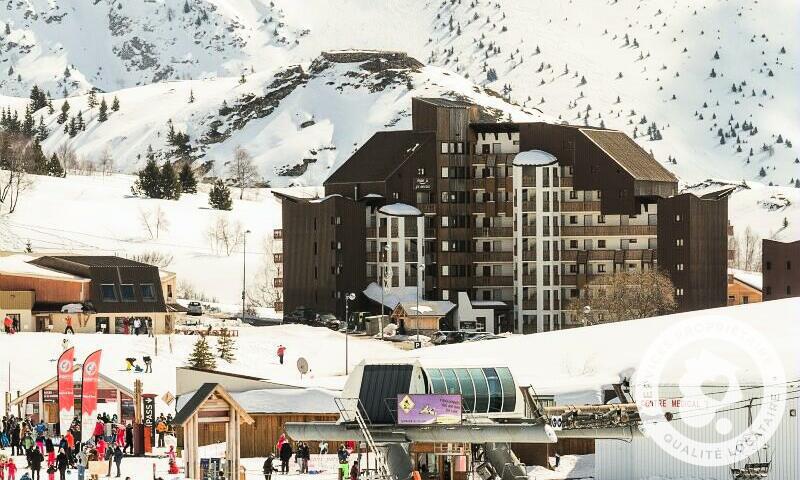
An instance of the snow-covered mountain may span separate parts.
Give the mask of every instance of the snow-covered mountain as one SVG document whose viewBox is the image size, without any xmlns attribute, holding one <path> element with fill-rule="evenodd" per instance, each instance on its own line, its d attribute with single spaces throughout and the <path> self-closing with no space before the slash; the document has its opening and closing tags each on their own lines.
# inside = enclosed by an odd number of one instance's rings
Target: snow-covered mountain
<svg viewBox="0 0 800 480">
<path fill-rule="evenodd" d="M 800 137 L 798 121 L 797 23 L 800 7 L 795 0 L 658 1 L 652 0 L 593 1 L 445 0 L 440 2 L 407 0 L 344 0 L 332 6 L 329 1 L 253 0 L 234 2 L 215 0 L 150 0 L 132 3 L 115 0 L 16 0 L 0 13 L 0 93 L 25 96 L 35 83 L 57 97 L 84 92 L 90 87 L 130 96 L 134 102 L 158 99 L 159 110 L 139 118 L 138 112 L 125 113 L 127 127 L 119 129 L 117 136 L 140 137 L 142 131 L 162 127 L 166 117 L 181 115 L 161 103 L 160 89 L 173 89 L 185 99 L 193 87 L 207 109 L 183 105 L 184 121 L 198 143 L 213 108 L 249 92 L 256 94 L 296 63 L 306 70 L 322 51 L 347 48 L 400 50 L 428 64 L 439 66 L 504 94 L 513 102 L 540 109 L 554 119 L 619 128 L 630 134 L 688 183 L 712 177 L 788 185 L 800 177 L 799 155 L 792 142 Z M 345 129 L 364 129 L 359 135 L 348 135 L 347 142 L 361 143 L 392 114 L 373 122 L 348 117 Z M 278 107 L 272 115 L 301 117 L 345 104 L 323 101 L 314 112 Z M 132 166 L 126 159 L 157 141 L 147 137 L 121 154 L 123 167 Z M 264 157 L 264 175 L 299 161 L 294 150 L 282 166 Z M 273 141 L 257 143 L 261 149 L 284 148 L 285 141 L 272 130 Z M 130 87 L 161 81 L 188 79 L 193 82 L 146 87 L 141 93 Z M 398 98 L 393 114 L 408 108 L 407 98 Z M 316 182 L 323 173 L 313 168 L 305 181 Z M 209 148 L 208 154 L 224 155 L 230 148 Z M 243 73 L 248 81 L 239 88 L 236 82 Z M 309 150 L 323 146 L 311 141 Z M 351 91 L 340 92 L 348 100 Z M 651 136 L 653 123 L 659 132 Z M 355 97 L 353 106 L 365 99 Z"/>
</svg>

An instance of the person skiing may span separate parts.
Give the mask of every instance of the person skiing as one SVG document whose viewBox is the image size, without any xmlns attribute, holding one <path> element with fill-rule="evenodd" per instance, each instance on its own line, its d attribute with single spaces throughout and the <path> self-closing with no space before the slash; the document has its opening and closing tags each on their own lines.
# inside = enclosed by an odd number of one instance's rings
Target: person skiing
<svg viewBox="0 0 800 480">
<path fill-rule="evenodd" d="M 277 355 L 279 359 L 279 363 L 282 365 L 284 362 L 284 357 L 286 349 L 286 347 L 281 344 L 281 345 L 278 346 L 277 351 Z"/>
<path fill-rule="evenodd" d="M 263 471 L 265 480 L 271 480 L 272 473 L 278 471 L 278 469 L 274 467 L 273 462 L 274 464 L 274 453 L 270 452 L 264 462 L 263 467 Z"/>
</svg>

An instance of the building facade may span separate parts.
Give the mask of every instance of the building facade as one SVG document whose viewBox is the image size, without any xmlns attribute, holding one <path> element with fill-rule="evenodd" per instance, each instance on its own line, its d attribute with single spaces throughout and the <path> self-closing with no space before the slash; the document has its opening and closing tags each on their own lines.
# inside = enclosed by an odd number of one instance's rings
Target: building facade
<svg viewBox="0 0 800 480">
<path fill-rule="evenodd" d="M 532 333 L 578 325 L 580 319 L 568 306 L 590 284 L 613 272 L 654 269 L 661 254 L 661 237 L 673 241 L 672 223 L 661 226 L 663 208 L 672 218 L 683 217 L 692 228 L 681 237 L 691 254 L 685 259 L 661 264 L 661 268 L 684 285 L 675 291 L 680 310 L 726 305 L 727 198 L 700 199 L 690 194 L 677 196 L 677 179 L 624 133 L 603 129 L 541 123 L 505 123 L 492 120 L 477 106 L 466 102 L 435 98 L 412 99 L 412 130 L 376 133 L 324 182 L 326 196 L 336 195 L 363 206 L 364 237 L 351 234 L 346 241 L 366 251 L 365 283 L 374 282 L 393 287 L 417 287 L 426 299 L 459 302 L 459 292 L 465 292 L 471 302 L 493 310 L 493 330 Z M 295 255 L 288 231 L 302 222 L 291 217 L 294 208 L 284 201 L 284 262 Z M 285 285 L 308 274 L 284 264 Z M 419 218 L 387 215 L 387 208 L 395 212 L 411 206 L 420 212 Z M 294 237 L 310 234 L 307 228 L 291 233 Z M 721 240 L 720 255 L 710 253 Z M 286 303 L 290 305 L 290 292 L 285 288 Z"/>
<path fill-rule="evenodd" d="M 800 263 L 800 240 L 792 242 L 786 242 L 764 239 L 762 245 L 763 301 L 799 296 L 800 292 L 800 270 L 798 270 Z"/>
</svg>

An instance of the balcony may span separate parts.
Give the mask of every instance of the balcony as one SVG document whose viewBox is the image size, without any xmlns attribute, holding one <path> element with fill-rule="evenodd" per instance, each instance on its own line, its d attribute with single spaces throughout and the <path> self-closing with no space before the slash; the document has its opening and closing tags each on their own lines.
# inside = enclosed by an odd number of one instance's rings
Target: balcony
<svg viewBox="0 0 800 480">
<path fill-rule="evenodd" d="M 560 186 L 563 187 L 572 187 L 573 185 L 573 177 L 561 177 L 560 180 Z"/>
<path fill-rule="evenodd" d="M 523 201 L 522 204 L 522 210 L 526 212 L 531 212 L 536 211 L 536 205 L 535 201 Z"/>
<path fill-rule="evenodd" d="M 513 286 L 513 276 L 475 276 L 474 279 L 474 286 Z"/>
<path fill-rule="evenodd" d="M 563 286 L 570 286 L 577 285 L 577 276 L 575 275 L 561 275 L 560 285 Z"/>
<path fill-rule="evenodd" d="M 511 262 L 513 258 L 512 252 L 498 251 L 493 252 L 476 252 L 474 255 L 474 262 Z"/>
<path fill-rule="evenodd" d="M 474 237 L 513 237 L 513 227 L 479 227 L 474 230 Z"/>
<path fill-rule="evenodd" d="M 434 203 L 421 203 L 416 205 L 417 208 L 423 213 L 435 213 L 436 208 L 436 204 Z"/>
<path fill-rule="evenodd" d="M 535 250 L 524 250 L 522 255 L 523 257 L 523 261 L 535 261 L 536 259 L 536 254 Z"/>
<path fill-rule="evenodd" d="M 536 234 L 536 226 L 534 225 L 524 225 L 522 228 L 522 235 L 525 236 L 535 236 Z"/>
<path fill-rule="evenodd" d="M 367 227 L 366 230 L 366 238 L 377 238 L 377 228 L 375 227 Z"/>
<path fill-rule="evenodd" d="M 416 219 L 407 218 L 405 223 L 404 230 L 404 235 L 407 237 L 417 237 L 417 228 Z"/>
<path fill-rule="evenodd" d="M 522 186 L 525 187 L 534 187 L 536 186 L 535 177 L 529 176 L 523 176 L 522 179 Z"/>
<path fill-rule="evenodd" d="M 654 225 L 625 225 L 613 226 L 599 225 L 597 226 L 565 226 L 561 227 L 561 235 L 565 237 L 598 236 L 655 236 L 658 228 Z"/>
<path fill-rule="evenodd" d="M 366 252 L 366 261 L 374 263 L 377 262 L 377 252 Z"/>
<path fill-rule="evenodd" d="M 537 299 L 523 299 L 522 305 L 524 310 L 535 310 L 537 309 L 536 300 Z"/>
<path fill-rule="evenodd" d="M 522 278 L 523 285 L 536 285 L 537 279 L 536 280 L 536 275 L 532 274 L 528 274 L 530 275 L 523 275 Z"/>
<path fill-rule="evenodd" d="M 416 286 L 417 282 L 417 277 L 415 276 L 405 276 L 405 284 L 407 287 L 410 286 Z"/>
<path fill-rule="evenodd" d="M 561 212 L 595 212 L 600 211 L 600 201 L 565 201 L 561 203 Z"/>
</svg>

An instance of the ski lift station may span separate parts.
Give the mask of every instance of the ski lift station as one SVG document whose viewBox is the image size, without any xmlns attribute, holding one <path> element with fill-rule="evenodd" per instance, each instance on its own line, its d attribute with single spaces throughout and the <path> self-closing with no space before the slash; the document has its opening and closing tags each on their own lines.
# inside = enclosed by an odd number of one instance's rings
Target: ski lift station
<svg viewBox="0 0 800 480">
<path fill-rule="evenodd" d="M 779 480 L 800 478 L 797 411 L 800 388 L 800 322 L 800 297 L 560 331 L 419 349 L 385 360 L 365 359 L 350 374 L 337 404 L 340 414 L 337 422 L 287 423 L 285 428 L 293 440 L 360 440 L 370 452 L 364 466 L 380 478 L 407 480 L 415 469 L 442 480 L 461 480 L 472 472 L 485 479 L 494 474 L 505 480 L 527 479 L 525 464 L 545 461 L 557 452 L 562 455 L 587 446 L 595 455 L 594 479 L 603 480 L 638 480 L 652 478 L 735 480 L 766 478 Z M 751 443 L 759 445 L 750 452 L 744 445 Z"/>
</svg>

